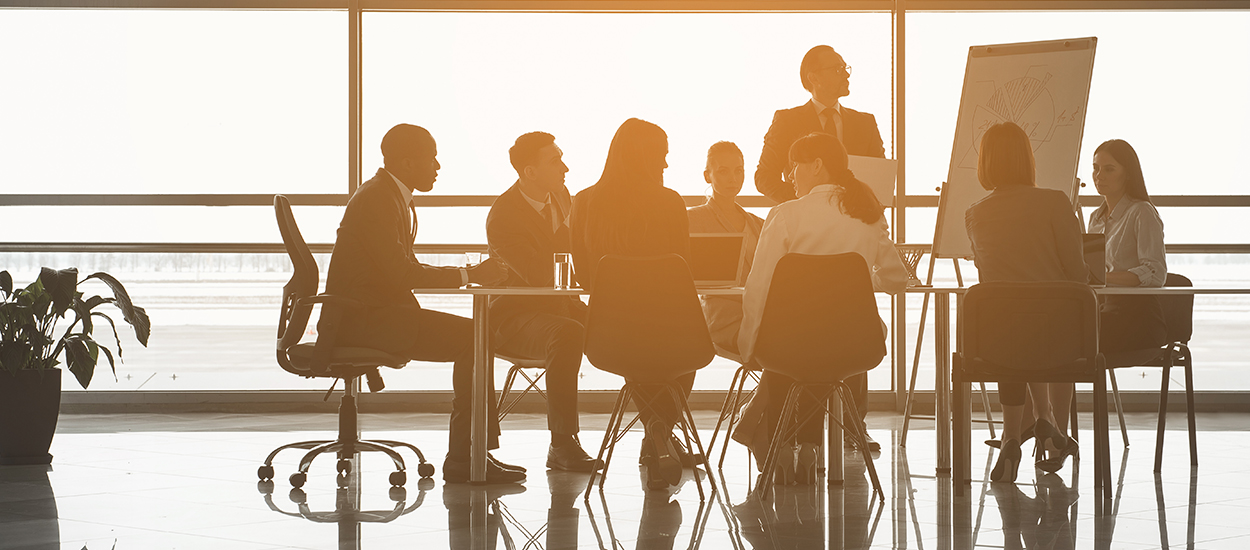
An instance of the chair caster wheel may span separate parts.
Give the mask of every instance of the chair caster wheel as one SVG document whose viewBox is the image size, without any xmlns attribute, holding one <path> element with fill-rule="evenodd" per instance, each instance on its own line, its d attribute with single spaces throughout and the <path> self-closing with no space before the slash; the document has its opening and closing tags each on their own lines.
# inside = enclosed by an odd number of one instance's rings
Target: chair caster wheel
<svg viewBox="0 0 1250 550">
<path fill-rule="evenodd" d="M 272 480 L 275 474 L 274 468 L 270 465 L 263 465 L 258 468 L 257 473 L 258 477 L 261 481 L 265 481 Z"/>
<path fill-rule="evenodd" d="M 293 503 L 298 504 L 305 504 L 307 500 L 307 496 L 305 492 L 301 489 L 295 488 L 297 489 L 292 489 L 289 493 L 289 498 Z"/>
<path fill-rule="evenodd" d="M 405 488 L 401 487 L 391 487 L 388 492 L 389 498 L 394 502 L 401 502 L 405 501 L 407 496 L 407 492 Z"/>
<path fill-rule="evenodd" d="M 307 479 L 307 475 L 302 472 L 297 472 L 290 475 L 289 480 L 293 488 L 298 489 L 302 487 L 306 483 Z"/>
<path fill-rule="evenodd" d="M 348 487 L 349 483 L 349 478 L 347 473 L 341 473 L 336 476 L 336 483 L 339 488 L 344 488 Z"/>
<path fill-rule="evenodd" d="M 351 473 L 352 469 L 352 464 L 350 460 L 346 459 L 339 459 L 336 464 L 336 468 L 339 473 L 343 474 L 347 474 Z"/>
<path fill-rule="evenodd" d="M 261 494 L 266 495 L 270 495 L 273 493 L 275 486 L 274 482 L 271 480 L 263 480 L 257 482 L 257 489 Z"/>
<path fill-rule="evenodd" d="M 431 478 L 435 473 L 435 468 L 433 464 L 427 462 L 419 464 L 417 468 L 417 472 L 421 478 Z"/>
<path fill-rule="evenodd" d="M 389 480 L 392 486 L 397 487 L 402 487 L 406 483 L 407 479 L 406 472 L 402 471 L 398 471 L 390 473 Z"/>
</svg>

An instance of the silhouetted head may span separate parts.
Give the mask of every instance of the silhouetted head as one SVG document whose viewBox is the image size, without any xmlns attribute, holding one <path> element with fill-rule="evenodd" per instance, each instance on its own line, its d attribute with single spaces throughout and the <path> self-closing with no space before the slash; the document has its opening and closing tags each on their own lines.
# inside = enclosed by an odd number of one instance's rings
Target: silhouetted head
<svg viewBox="0 0 1250 550">
<path fill-rule="evenodd" d="M 410 189 L 427 192 L 432 189 L 440 166 L 436 159 L 437 150 L 435 140 L 428 131 L 421 127 L 409 124 L 400 124 L 395 126 L 386 133 L 381 144 L 385 169 Z"/>
<path fill-rule="evenodd" d="M 849 95 L 849 86 L 850 68 L 843 59 L 832 47 L 825 45 L 819 45 L 809 50 L 802 60 L 800 67 L 801 82 L 804 88 L 811 93 L 813 97 L 826 106 L 830 106 L 840 98 Z"/>
<path fill-rule="evenodd" d="M 555 144 L 553 135 L 543 132 L 532 132 L 520 136 L 509 150 L 511 164 L 517 172 L 523 188 L 532 198 L 541 199 L 564 184 L 565 178 L 568 168 L 562 161 L 562 152 Z"/>
<path fill-rule="evenodd" d="M 796 140 L 790 149 L 789 156 L 792 168 L 790 178 L 794 184 L 797 196 L 803 197 L 818 185 L 831 184 L 838 188 L 836 195 L 840 201 L 840 209 L 848 215 L 869 224 L 875 223 L 882 218 L 883 207 L 869 186 L 858 180 L 848 168 L 848 158 L 844 147 L 837 138 L 827 133 L 816 132 Z"/>
<path fill-rule="evenodd" d="M 977 169 L 978 182 L 987 190 L 993 190 L 1000 187 L 1014 185 L 1033 187 L 1035 183 L 1035 161 L 1031 141 L 1022 128 L 1011 122 L 1003 122 L 990 127 L 981 138 Z"/>
<path fill-rule="evenodd" d="M 1126 195 L 1137 200 L 1151 202 L 1144 181 L 1144 176 L 1139 158 L 1133 147 L 1126 141 L 1119 139 L 1113 139 L 1100 144 L 1093 155 L 1093 179 L 1099 194 L 1108 197 L 1113 195 L 1117 198 Z"/>
<path fill-rule="evenodd" d="M 708 150 L 706 165 L 704 173 L 705 181 L 712 185 L 715 194 L 730 198 L 736 197 L 741 190 L 745 176 L 743 155 L 738 147 L 733 142 L 721 141 L 712 145 Z"/>
<path fill-rule="evenodd" d="M 602 175 L 596 184 L 588 207 L 587 224 L 588 237 L 607 244 L 607 249 L 620 253 L 634 253 L 643 249 L 653 239 L 656 228 L 655 219 L 663 202 L 663 171 L 667 166 L 666 159 L 668 144 L 666 133 L 657 125 L 632 117 L 623 123 L 617 131 L 611 143 Z"/>
</svg>

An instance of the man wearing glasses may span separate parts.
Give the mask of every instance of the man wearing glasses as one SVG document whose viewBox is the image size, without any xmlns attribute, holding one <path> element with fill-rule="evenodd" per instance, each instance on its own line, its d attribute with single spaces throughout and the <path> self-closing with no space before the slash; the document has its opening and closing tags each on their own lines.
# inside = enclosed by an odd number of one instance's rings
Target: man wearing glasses
<svg viewBox="0 0 1250 550">
<path fill-rule="evenodd" d="M 776 111 L 773 121 L 764 139 L 764 144 L 755 175 L 756 188 L 765 196 L 779 203 L 796 199 L 794 185 L 782 176 L 790 172 L 789 149 L 797 139 L 814 132 L 823 132 L 836 136 L 843 144 L 848 154 L 884 158 L 883 142 L 873 115 L 853 110 L 841 105 L 839 100 L 849 94 L 849 79 L 852 69 L 831 46 L 819 45 L 807 51 L 800 65 L 800 78 L 805 89 L 811 93 L 812 99 L 805 104 L 794 108 Z M 856 406 L 862 416 L 867 414 L 867 373 L 846 378 L 846 383 L 851 389 Z M 869 450 L 875 452 L 880 450 L 880 445 L 870 437 L 866 437 Z"/>
<path fill-rule="evenodd" d="M 776 111 L 773 121 L 764 139 L 764 145 L 755 175 L 756 188 L 764 195 L 779 203 L 797 198 L 793 186 L 782 178 L 789 168 L 789 147 L 799 138 L 813 132 L 824 132 L 837 136 L 849 154 L 884 158 L 883 144 L 873 115 L 853 110 L 841 105 L 839 100 L 849 94 L 849 79 L 852 69 L 832 47 L 821 44 L 808 51 L 801 62 L 800 75 L 802 84 L 812 97 L 811 101 L 794 108 Z"/>
</svg>

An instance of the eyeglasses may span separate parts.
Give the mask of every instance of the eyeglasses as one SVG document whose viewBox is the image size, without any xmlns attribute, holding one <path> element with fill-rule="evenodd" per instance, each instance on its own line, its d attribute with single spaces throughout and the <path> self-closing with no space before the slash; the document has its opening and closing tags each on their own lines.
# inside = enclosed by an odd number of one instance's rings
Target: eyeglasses
<svg viewBox="0 0 1250 550">
<path fill-rule="evenodd" d="M 850 76 L 852 72 L 852 67 L 849 65 L 844 65 L 840 66 L 828 66 L 817 69 L 821 71 L 828 70 L 832 70 L 838 73 L 843 73 L 848 76 Z"/>
</svg>

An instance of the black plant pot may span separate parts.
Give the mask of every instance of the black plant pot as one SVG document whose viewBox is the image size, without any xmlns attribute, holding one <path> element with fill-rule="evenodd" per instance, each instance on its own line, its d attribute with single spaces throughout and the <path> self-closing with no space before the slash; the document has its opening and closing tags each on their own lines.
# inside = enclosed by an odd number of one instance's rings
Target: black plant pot
<svg viewBox="0 0 1250 550">
<path fill-rule="evenodd" d="M 61 369 L 43 370 L 20 370 L 14 375 L 6 371 L 0 371 L 0 465 L 50 464 L 52 456 L 48 453 L 58 420 L 61 391 Z"/>
</svg>

